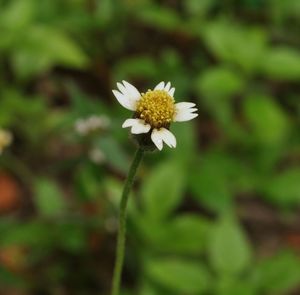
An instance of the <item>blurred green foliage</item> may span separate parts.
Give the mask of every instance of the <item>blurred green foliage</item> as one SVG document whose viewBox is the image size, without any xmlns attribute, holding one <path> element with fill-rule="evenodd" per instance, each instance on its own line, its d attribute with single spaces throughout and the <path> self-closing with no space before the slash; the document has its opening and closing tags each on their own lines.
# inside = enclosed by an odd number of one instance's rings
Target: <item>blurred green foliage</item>
<svg viewBox="0 0 300 295">
<path fill-rule="evenodd" d="M 300 2 L 296 0 L 184 0 L 157 1 L 153 0 L 0 0 L 0 127 L 11 130 L 15 142 L 0 156 L 1 172 L 9 176 L 19 198 L 12 210 L 5 211 L 8 188 L 6 182 L 0 186 L 0 294 L 109 294 L 114 256 L 117 212 L 121 189 L 134 149 L 125 130 L 120 127 L 129 113 L 117 104 L 111 93 L 116 81 L 126 79 L 142 90 L 151 88 L 162 79 L 175 85 L 177 101 L 196 101 L 199 111 L 199 119 L 193 122 L 171 126 L 178 140 L 178 148 L 147 155 L 139 176 L 139 182 L 130 199 L 126 264 L 123 280 L 123 295 L 210 294 L 221 295 L 298 294 L 300 290 L 299 228 L 300 178 L 300 105 L 299 101 L 300 69 Z M 110 126 L 85 134 L 78 133 L 74 127 L 79 120 L 103 114 L 110 118 Z M 284 234 L 292 232 L 296 237 L 291 246 Z M 279 242 L 272 244 L 274 230 Z"/>
</svg>

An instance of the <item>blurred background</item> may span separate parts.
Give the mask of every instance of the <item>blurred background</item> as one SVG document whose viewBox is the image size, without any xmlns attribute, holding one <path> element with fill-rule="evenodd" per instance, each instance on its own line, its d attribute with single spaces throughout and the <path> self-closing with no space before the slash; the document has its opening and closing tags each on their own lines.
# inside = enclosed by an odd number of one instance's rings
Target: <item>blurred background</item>
<svg viewBox="0 0 300 295">
<path fill-rule="evenodd" d="M 148 153 L 141 167 L 131 199 L 128 218 L 128 238 L 122 295 L 257 295 L 300 294 L 300 119 L 299 93 L 300 89 L 300 2 L 296 0 L 122 0 L 0 0 L 0 195 L 0 295 L 72 295 L 109 294 L 113 266 L 120 194 L 135 148 L 126 130 L 121 128 L 122 122 L 132 114 L 119 105 L 111 92 L 118 80 L 127 80 L 143 92 L 162 80 L 169 81 L 176 87 L 176 101 L 195 101 L 199 110 L 199 117 L 191 122 L 171 125 L 171 129 L 177 137 L 178 147 L 172 151 L 167 147 L 160 153 Z"/>
</svg>

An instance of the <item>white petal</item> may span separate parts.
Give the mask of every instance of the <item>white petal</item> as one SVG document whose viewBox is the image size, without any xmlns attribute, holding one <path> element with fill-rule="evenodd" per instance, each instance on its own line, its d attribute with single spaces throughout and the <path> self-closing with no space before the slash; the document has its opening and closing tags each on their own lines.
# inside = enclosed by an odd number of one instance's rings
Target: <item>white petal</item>
<svg viewBox="0 0 300 295">
<path fill-rule="evenodd" d="M 161 137 L 160 131 L 157 129 L 153 129 L 152 133 L 151 134 L 151 138 L 156 147 L 160 150 L 162 150 L 163 146 L 163 141 Z"/>
<path fill-rule="evenodd" d="M 131 133 L 134 134 L 148 133 L 151 128 L 152 127 L 148 124 L 146 124 L 144 120 L 138 119 L 129 119 L 125 120 L 122 126 L 123 128 L 132 127 L 131 129 Z"/>
<path fill-rule="evenodd" d="M 137 134 L 148 133 L 150 131 L 151 127 L 148 123 L 147 125 L 143 120 L 139 120 L 141 121 L 137 124 L 132 126 L 131 131 L 132 134 Z"/>
<path fill-rule="evenodd" d="M 169 147 L 174 148 L 176 147 L 176 139 L 172 132 L 171 133 L 168 129 L 162 128 L 160 130 L 162 137 L 163 140 Z"/>
<path fill-rule="evenodd" d="M 141 95 L 139 91 L 132 85 L 126 81 L 122 80 L 123 84 L 125 87 L 130 98 L 131 99 L 136 102 L 136 101 L 140 99 Z"/>
<path fill-rule="evenodd" d="M 199 115 L 196 113 L 190 112 L 189 109 L 187 110 L 181 110 L 177 112 L 174 118 L 174 119 L 175 122 L 179 122 L 188 121 L 193 119 L 197 117 Z"/>
<path fill-rule="evenodd" d="M 173 86 L 168 92 L 171 97 L 173 97 L 175 92 L 175 88 Z"/>
<path fill-rule="evenodd" d="M 192 119 L 198 116 L 199 115 L 195 112 L 199 109 L 195 108 L 194 109 L 195 103 L 187 102 L 181 102 L 176 104 L 175 103 L 176 113 L 174 117 L 174 121 L 187 121 Z"/>
<path fill-rule="evenodd" d="M 118 88 L 122 94 L 127 95 L 128 94 L 127 91 L 126 87 L 122 84 L 118 82 L 117 85 Z"/>
<path fill-rule="evenodd" d="M 135 111 L 136 107 L 136 106 L 135 102 L 131 100 L 128 96 L 123 94 L 116 90 L 112 90 L 112 91 L 114 95 L 117 99 L 120 104 L 124 107 L 130 110 Z"/>
<path fill-rule="evenodd" d="M 155 129 L 152 131 L 151 138 L 153 142 L 159 150 L 162 150 L 163 146 L 163 142 L 165 142 L 168 146 L 172 148 L 176 147 L 176 139 L 174 135 L 168 130 L 165 128 L 161 128 L 159 129 Z"/>
<path fill-rule="evenodd" d="M 131 127 L 137 123 L 135 122 L 139 119 L 127 119 L 127 121 L 126 119 L 122 125 L 122 129 L 123 128 Z"/>
<path fill-rule="evenodd" d="M 171 87 L 171 83 L 169 82 L 165 85 L 164 89 L 166 92 L 170 92 L 169 91 Z"/>
<path fill-rule="evenodd" d="M 158 84 L 157 85 L 154 89 L 155 90 L 163 90 L 165 86 L 165 84 L 163 81 Z"/>
<path fill-rule="evenodd" d="M 184 110 L 185 111 L 187 112 L 188 111 L 191 113 L 193 113 L 199 110 L 196 108 L 190 108 L 186 110 Z M 184 111 L 182 110 L 180 110 L 180 111 Z"/>
<path fill-rule="evenodd" d="M 181 103 L 176 103 L 175 106 L 177 110 L 186 109 L 188 109 L 193 107 L 197 104 L 189 102 L 188 102 L 179 102 Z"/>
</svg>

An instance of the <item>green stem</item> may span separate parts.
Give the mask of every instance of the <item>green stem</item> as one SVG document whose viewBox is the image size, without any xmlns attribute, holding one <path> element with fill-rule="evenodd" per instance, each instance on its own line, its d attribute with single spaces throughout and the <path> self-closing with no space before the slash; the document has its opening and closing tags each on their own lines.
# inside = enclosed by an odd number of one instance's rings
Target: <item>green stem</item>
<svg viewBox="0 0 300 295">
<path fill-rule="evenodd" d="M 133 184 L 135 175 L 136 175 L 137 169 L 143 157 L 144 151 L 143 149 L 139 148 L 136 152 L 128 174 L 123 191 L 121 200 L 120 204 L 119 223 L 119 227 L 117 241 L 116 257 L 113 278 L 111 295 L 119 295 L 121 278 L 122 271 L 124 259 L 125 244 L 126 238 L 126 212 L 129 194 Z"/>
</svg>

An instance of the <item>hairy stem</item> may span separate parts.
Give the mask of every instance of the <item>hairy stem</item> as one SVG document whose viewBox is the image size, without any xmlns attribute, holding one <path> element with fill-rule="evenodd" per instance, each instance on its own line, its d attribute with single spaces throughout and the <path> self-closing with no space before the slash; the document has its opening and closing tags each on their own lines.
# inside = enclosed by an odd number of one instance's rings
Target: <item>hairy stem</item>
<svg viewBox="0 0 300 295">
<path fill-rule="evenodd" d="M 135 175 L 136 175 L 137 169 L 143 157 L 144 151 L 140 147 L 136 152 L 127 177 L 123 191 L 120 204 L 119 223 L 117 242 L 116 257 L 113 277 L 111 295 L 119 295 L 122 271 L 124 259 L 125 246 L 126 238 L 126 212 L 129 194 L 133 184 Z"/>
</svg>

